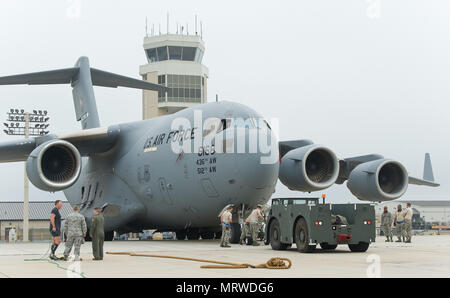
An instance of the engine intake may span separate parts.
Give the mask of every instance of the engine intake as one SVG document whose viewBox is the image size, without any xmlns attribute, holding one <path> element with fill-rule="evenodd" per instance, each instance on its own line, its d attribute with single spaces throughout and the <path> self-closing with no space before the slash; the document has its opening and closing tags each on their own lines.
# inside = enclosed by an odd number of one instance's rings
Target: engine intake
<svg viewBox="0 0 450 298">
<path fill-rule="evenodd" d="M 317 145 L 308 145 L 310 146 L 301 147 L 290 151 L 283 156 L 280 167 L 279 176 L 280 181 L 290 189 L 299 191 L 310 192 L 328 188 L 336 182 L 339 172 L 339 164 L 336 155 L 329 149 L 323 146 Z"/>
<path fill-rule="evenodd" d="M 402 164 L 394 160 L 382 159 L 361 164 L 356 167 L 350 174 L 348 179 L 347 186 L 350 190 L 358 199 L 368 201 L 385 201 L 394 200 L 402 196 L 406 192 L 408 185 L 408 175 L 406 170 Z"/>
<path fill-rule="evenodd" d="M 73 185 L 77 180 L 81 171 L 81 157 L 77 148 L 67 141 L 59 140 L 53 140 L 45 143 L 33 150 L 26 162 L 26 166 L 27 174 L 31 182 L 39 189 L 47 191 L 57 191 L 65 189 Z"/>
</svg>

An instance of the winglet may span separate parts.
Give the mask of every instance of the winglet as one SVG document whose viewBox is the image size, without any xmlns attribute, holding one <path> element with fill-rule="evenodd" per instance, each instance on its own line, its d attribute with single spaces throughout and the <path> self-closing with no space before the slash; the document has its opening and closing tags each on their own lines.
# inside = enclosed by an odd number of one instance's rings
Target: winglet
<svg viewBox="0 0 450 298">
<path fill-rule="evenodd" d="M 434 182 L 434 177 L 433 172 L 430 155 L 431 154 L 427 153 L 425 154 L 424 167 L 423 178 L 424 180 Z"/>
</svg>

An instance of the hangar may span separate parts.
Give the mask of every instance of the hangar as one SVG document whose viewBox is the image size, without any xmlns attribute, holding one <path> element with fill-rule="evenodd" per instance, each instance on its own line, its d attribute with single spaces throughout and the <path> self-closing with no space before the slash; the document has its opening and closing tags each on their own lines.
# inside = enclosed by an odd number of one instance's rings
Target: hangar
<svg viewBox="0 0 450 298">
<path fill-rule="evenodd" d="M 50 240 L 51 236 L 49 232 L 50 214 L 51 211 L 54 207 L 54 201 L 33 201 L 29 203 L 29 241 Z M 0 241 L 8 241 L 9 230 L 14 227 L 16 230 L 16 234 L 17 240 L 23 240 L 23 202 L 19 201 L 4 201 L 0 203 Z M 63 220 L 70 213 L 73 211 L 70 205 L 67 201 L 63 201 L 63 206 L 60 212 Z"/>
</svg>

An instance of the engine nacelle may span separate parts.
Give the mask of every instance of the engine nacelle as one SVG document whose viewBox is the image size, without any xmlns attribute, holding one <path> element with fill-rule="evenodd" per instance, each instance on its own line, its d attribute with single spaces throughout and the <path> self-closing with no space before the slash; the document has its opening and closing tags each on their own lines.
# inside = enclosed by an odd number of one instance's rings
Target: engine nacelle
<svg viewBox="0 0 450 298">
<path fill-rule="evenodd" d="M 290 189 L 306 192 L 310 192 L 324 189 L 329 187 L 335 183 L 338 177 L 339 171 L 339 163 L 335 154 L 329 149 L 323 146 L 317 145 L 308 145 L 310 146 L 301 147 L 290 151 L 283 156 L 280 167 L 279 176 L 280 181 Z"/>
<path fill-rule="evenodd" d="M 408 173 L 402 164 L 393 160 L 382 159 L 360 164 L 351 171 L 348 179 L 347 186 L 349 189 L 358 199 L 366 201 L 387 201 L 396 199 L 402 196 L 406 192 L 408 185 Z"/>
<path fill-rule="evenodd" d="M 77 180 L 81 171 L 81 157 L 79 152 L 76 147 L 67 141 L 59 140 L 51 140 L 34 149 L 26 161 L 26 169 L 29 180 L 38 188 L 45 191 L 49 191 L 53 192 L 63 190 L 73 185 Z"/>
</svg>

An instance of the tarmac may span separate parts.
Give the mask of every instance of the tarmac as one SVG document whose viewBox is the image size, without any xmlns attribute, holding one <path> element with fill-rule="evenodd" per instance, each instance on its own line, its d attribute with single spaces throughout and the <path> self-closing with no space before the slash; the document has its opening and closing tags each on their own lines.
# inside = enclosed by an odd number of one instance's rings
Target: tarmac
<svg viewBox="0 0 450 298">
<path fill-rule="evenodd" d="M 218 278 L 287 278 L 310 277 L 335 277 L 339 278 L 354 277 L 358 278 L 375 277 L 397 278 L 402 277 L 450 277 L 450 235 L 425 235 L 413 237 L 413 243 L 386 243 L 384 237 L 377 237 L 377 241 L 364 253 L 352 253 L 346 245 L 341 245 L 334 251 L 324 251 L 319 248 L 313 253 L 303 254 L 296 251 L 295 246 L 285 251 L 273 251 L 270 246 L 262 245 L 258 247 L 250 246 L 232 245 L 232 248 L 220 248 L 218 240 L 180 241 L 173 240 L 155 241 L 119 241 L 105 242 L 104 251 L 118 252 L 123 251 L 206 259 L 240 263 L 261 264 L 273 257 L 286 257 L 293 261 L 292 268 L 284 270 L 254 269 L 201 269 L 200 266 L 208 264 L 191 261 L 105 254 L 103 261 L 92 261 L 90 241 L 83 245 L 81 250 L 82 262 L 49 261 L 48 256 L 49 243 L 0 243 L 0 278 L 37 277 L 56 277 L 60 278 L 73 277 L 117 277 Z M 57 255 L 61 255 L 64 248 L 63 244 L 57 251 Z"/>
</svg>

